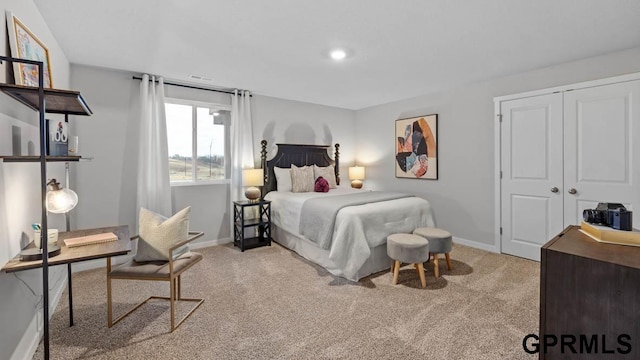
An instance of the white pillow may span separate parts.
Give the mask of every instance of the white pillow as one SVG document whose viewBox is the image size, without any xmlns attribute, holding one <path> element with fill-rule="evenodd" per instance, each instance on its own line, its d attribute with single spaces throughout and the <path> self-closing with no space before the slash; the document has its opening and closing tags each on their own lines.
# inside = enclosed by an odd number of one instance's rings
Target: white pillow
<svg viewBox="0 0 640 360">
<path fill-rule="evenodd" d="M 311 166 L 298 167 L 292 164 L 291 172 L 292 192 L 296 193 L 303 192 L 313 192 L 315 183 L 314 178 L 313 167 Z"/>
<path fill-rule="evenodd" d="M 181 210 L 170 218 L 168 218 L 141 207 L 139 219 L 139 235 L 137 252 L 133 259 L 137 262 L 162 261 L 169 261 L 169 249 L 178 243 L 187 239 L 188 237 L 190 206 Z M 173 251 L 173 257 L 174 259 L 185 253 L 189 250 L 188 245 L 185 245 Z"/>
<path fill-rule="evenodd" d="M 336 180 L 334 166 L 332 165 L 325 167 L 320 167 L 316 165 L 313 166 L 314 172 L 314 184 L 317 178 L 321 176 L 326 179 L 329 185 L 330 189 L 334 189 L 337 188 L 337 182 Z"/>
<path fill-rule="evenodd" d="M 290 192 L 292 191 L 291 169 L 285 168 L 274 167 L 274 171 L 276 179 L 277 185 L 277 191 Z"/>
</svg>

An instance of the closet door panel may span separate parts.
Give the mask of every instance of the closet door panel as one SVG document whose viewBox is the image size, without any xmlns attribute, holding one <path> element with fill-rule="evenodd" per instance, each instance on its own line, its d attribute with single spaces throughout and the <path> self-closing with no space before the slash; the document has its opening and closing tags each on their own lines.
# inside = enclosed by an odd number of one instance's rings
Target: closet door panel
<svg viewBox="0 0 640 360">
<path fill-rule="evenodd" d="M 562 229 L 563 223 L 562 200 L 562 94 L 550 94 L 536 97 L 506 101 L 501 104 L 502 121 L 501 126 L 501 152 L 502 170 L 501 191 L 502 234 L 501 248 L 502 252 L 522 257 L 539 260 L 541 246 Z"/>
<path fill-rule="evenodd" d="M 592 208 L 599 202 L 614 202 L 623 203 L 631 211 L 633 203 L 639 202 L 638 192 L 640 173 L 640 101 L 640 81 L 634 81 L 565 92 L 564 98 L 564 116 L 565 150 L 564 154 L 565 172 L 564 188 L 565 226 L 582 222 L 582 211 L 587 208 Z M 570 189 L 575 189 L 575 193 L 570 193 Z"/>
</svg>

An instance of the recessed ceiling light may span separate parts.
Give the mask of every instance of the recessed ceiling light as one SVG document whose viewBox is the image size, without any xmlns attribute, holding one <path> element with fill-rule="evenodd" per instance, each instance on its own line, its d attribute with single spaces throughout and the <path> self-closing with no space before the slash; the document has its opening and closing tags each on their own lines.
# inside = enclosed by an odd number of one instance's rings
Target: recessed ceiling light
<svg viewBox="0 0 640 360">
<path fill-rule="evenodd" d="M 331 51 L 330 55 L 332 59 L 337 60 L 341 60 L 345 58 L 346 56 L 345 50 L 337 49 L 332 51 Z"/>
<path fill-rule="evenodd" d="M 213 115 L 214 116 L 219 116 L 219 113 L 218 112 L 214 112 Z"/>
</svg>

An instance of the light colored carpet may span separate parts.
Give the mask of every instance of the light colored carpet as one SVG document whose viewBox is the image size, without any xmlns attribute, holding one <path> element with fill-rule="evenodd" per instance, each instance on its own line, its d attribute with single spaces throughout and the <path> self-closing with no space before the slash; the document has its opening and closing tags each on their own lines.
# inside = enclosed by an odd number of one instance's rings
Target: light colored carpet
<svg viewBox="0 0 640 360">
<path fill-rule="evenodd" d="M 279 245 L 240 252 L 230 244 L 198 250 L 205 259 L 183 275 L 183 297 L 205 297 L 205 303 L 173 333 L 169 333 L 169 303 L 158 301 L 147 304 L 110 329 L 106 325 L 106 281 L 103 269 L 74 274 L 74 294 L 75 326 L 68 328 L 68 307 L 65 293 L 50 323 L 51 359 L 402 359 L 504 359 L 537 358 L 522 351 L 522 339 L 527 333 L 538 333 L 539 295 L 539 263 L 457 245 L 451 253 L 454 270 L 448 271 L 441 260 L 441 278 L 434 279 L 432 263 L 426 263 L 427 287 L 423 289 L 415 270 L 408 266 L 402 267 L 398 286 L 391 285 L 392 273 L 382 272 L 368 277 L 356 284 L 334 276 Z M 168 283 L 114 280 L 114 298 L 116 315 L 151 295 L 168 295 Z M 41 343 L 34 359 L 43 358 Z"/>
</svg>

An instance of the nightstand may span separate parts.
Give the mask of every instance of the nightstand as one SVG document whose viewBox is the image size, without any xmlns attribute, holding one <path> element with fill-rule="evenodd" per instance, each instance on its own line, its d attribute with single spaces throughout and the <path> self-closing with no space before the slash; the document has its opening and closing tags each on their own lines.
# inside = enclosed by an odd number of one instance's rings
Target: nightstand
<svg viewBox="0 0 640 360">
<path fill-rule="evenodd" d="M 243 253 L 245 250 L 265 246 L 271 246 L 271 201 L 266 200 L 262 200 L 255 202 L 251 202 L 246 199 L 241 201 L 233 201 L 234 207 L 234 246 L 238 246 Z M 246 233 L 253 231 L 255 236 L 246 236 Z"/>
</svg>

